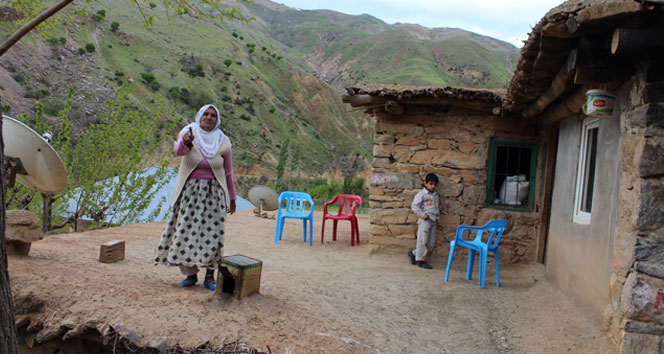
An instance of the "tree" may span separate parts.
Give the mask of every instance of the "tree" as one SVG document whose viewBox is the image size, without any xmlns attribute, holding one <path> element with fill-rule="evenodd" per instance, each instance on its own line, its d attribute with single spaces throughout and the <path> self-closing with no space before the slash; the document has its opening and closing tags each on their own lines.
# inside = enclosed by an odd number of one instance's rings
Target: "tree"
<svg viewBox="0 0 664 354">
<path fill-rule="evenodd" d="M 291 179 L 293 172 L 296 172 L 296 178 L 299 179 L 300 175 L 301 159 L 302 151 L 302 146 L 303 145 L 298 142 L 296 144 L 291 158 L 290 165 L 291 174 L 289 176 L 289 189 L 291 185 Z"/>
<path fill-rule="evenodd" d="M 113 21 L 110 26 L 111 31 L 113 32 L 117 32 L 119 28 L 120 24 L 116 21 Z"/>
<path fill-rule="evenodd" d="M 165 104 L 159 99 L 153 105 L 132 103 L 129 96 L 134 87 L 124 82 L 117 91 L 114 99 L 108 101 L 98 123 L 92 125 L 80 135 L 78 142 L 73 146 L 70 137 L 72 125 L 68 117 L 73 96 L 72 89 L 56 126 L 51 126 L 43 122 L 39 105 L 35 117 L 20 116 L 24 123 L 33 125 L 37 131 L 50 130 L 54 133 L 53 146 L 63 159 L 70 182 L 64 192 L 54 196 L 41 194 L 17 184 L 8 191 L 7 206 L 27 208 L 39 215 L 44 215 L 42 221 L 45 232 L 71 224 L 78 232 L 80 219 L 85 218 L 96 225 L 121 224 L 138 221 L 138 217 L 146 210 L 155 193 L 168 182 L 167 178 L 173 173 L 164 168 L 147 169 L 162 162 L 150 160 L 150 152 L 156 150 L 163 142 L 158 133 L 161 118 L 163 114 L 159 108 Z M 52 217 L 43 210 L 54 210 L 57 226 L 51 227 L 48 223 Z M 149 218 L 154 219 L 161 209 L 154 211 Z M 44 199 L 52 208 L 42 207 Z"/>
<path fill-rule="evenodd" d="M 5 212 L 4 203 L 0 203 L 0 298 L 0 353 L 14 354 L 18 354 L 18 344 L 16 338 L 16 328 L 14 319 L 12 299 L 9 284 L 9 280 L 7 258 L 5 238 Z M 4 168 L 0 168 L 0 182 L 3 184 L 0 187 L 0 197 L 4 202 L 5 194 L 5 173 Z M 4 152 L 4 141 L 0 133 L 0 152 Z M 0 153 L 0 162 L 0 166 L 4 166 L 4 154 Z M 0 131 L 2 131 L 2 119 L 0 119 Z M 2 113 L 0 108 L 0 118 Z"/>
<path fill-rule="evenodd" d="M 18 354 L 18 349 L 9 282 L 6 259 L 4 219 L 5 219 L 4 190 L 3 186 L 1 195 L 2 199 L 0 203 L 0 331 L 0 353 L 11 354 Z M 21 13 L 32 19 L 24 24 L 0 44 L 0 57 L 23 37 L 35 28 L 46 21 L 72 2 L 74 0 L 61 0 L 51 7 L 41 11 L 41 0 L 34 0 L 32 9 L 36 9 L 36 13 Z M 163 0 L 166 9 L 185 7 L 196 9 L 202 5 L 211 5 L 218 9 L 217 15 L 222 22 L 224 18 L 249 21 L 254 18 L 245 18 L 237 6 L 230 8 L 220 9 L 221 0 L 204 0 L 195 4 L 188 0 Z M 132 1 L 146 20 L 146 27 L 154 23 L 154 17 L 146 17 L 138 1 Z M 0 166 L 4 166 L 4 142 L 0 133 Z M 235 0 L 243 3 L 252 4 L 254 0 Z M 1 182 L 4 186 L 4 171 L 0 171 Z M 2 127 L 0 118 L 0 128 Z"/>
<path fill-rule="evenodd" d="M 275 187 L 280 190 L 280 184 L 282 183 L 282 179 L 288 158 L 289 150 L 290 139 L 286 137 L 286 139 L 281 147 L 277 165 L 275 173 L 276 177 L 275 182 Z"/>
</svg>

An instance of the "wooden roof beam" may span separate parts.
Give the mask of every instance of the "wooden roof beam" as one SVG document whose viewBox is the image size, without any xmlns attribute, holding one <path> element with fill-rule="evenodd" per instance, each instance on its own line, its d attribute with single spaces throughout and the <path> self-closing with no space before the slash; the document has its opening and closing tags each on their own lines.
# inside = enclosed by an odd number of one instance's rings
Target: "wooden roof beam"
<svg viewBox="0 0 664 354">
<path fill-rule="evenodd" d="M 581 113 L 582 106 L 586 101 L 586 92 L 589 88 L 589 86 L 584 85 L 580 87 L 564 100 L 556 105 L 550 108 L 538 117 L 538 122 L 542 125 L 551 125 L 556 123 L 562 119 L 568 117 Z"/>
<path fill-rule="evenodd" d="M 628 54 L 659 51 L 664 50 L 664 29 L 660 28 L 645 28 L 633 29 L 623 28 L 614 30 L 611 42 L 611 54 Z"/>
<path fill-rule="evenodd" d="M 562 94 L 567 86 L 567 83 L 572 76 L 577 58 L 577 50 L 575 49 L 569 53 L 567 63 L 561 68 L 553 79 L 549 88 L 544 91 L 532 105 L 525 109 L 522 113 L 522 118 L 531 118 L 541 113 L 549 105 Z"/>
</svg>

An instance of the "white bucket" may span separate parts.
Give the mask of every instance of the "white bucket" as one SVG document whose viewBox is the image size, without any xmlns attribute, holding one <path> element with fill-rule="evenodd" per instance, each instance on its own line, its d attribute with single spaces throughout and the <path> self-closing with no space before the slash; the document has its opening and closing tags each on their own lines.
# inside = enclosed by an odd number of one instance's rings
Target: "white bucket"
<svg viewBox="0 0 664 354">
<path fill-rule="evenodd" d="M 613 110 L 615 99 L 614 95 L 606 91 L 598 89 L 591 89 L 586 92 L 587 100 L 583 107 L 583 111 L 587 116 L 599 118 L 610 118 L 613 114 Z"/>
</svg>

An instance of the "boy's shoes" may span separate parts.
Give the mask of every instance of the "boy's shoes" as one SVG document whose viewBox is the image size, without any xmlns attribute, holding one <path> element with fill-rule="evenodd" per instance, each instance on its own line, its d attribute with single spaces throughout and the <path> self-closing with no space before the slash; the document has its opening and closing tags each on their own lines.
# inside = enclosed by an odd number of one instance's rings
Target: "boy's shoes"
<svg viewBox="0 0 664 354">
<path fill-rule="evenodd" d="M 426 269 L 433 269 L 433 267 L 431 265 L 424 261 L 423 261 L 417 265 L 420 267 Z"/>
<path fill-rule="evenodd" d="M 408 251 L 408 253 L 407 253 L 410 260 L 411 264 L 415 265 L 416 261 L 415 256 L 412 251 Z"/>
<path fill-rule="evenodd" d="M 180 287 L 191 287 L 195 285 L 197 281 L 197 276 L 198 275 L 194 274 L 186 277 L 186 279 L 182 280 L 179 284 Z"/>
</svg>

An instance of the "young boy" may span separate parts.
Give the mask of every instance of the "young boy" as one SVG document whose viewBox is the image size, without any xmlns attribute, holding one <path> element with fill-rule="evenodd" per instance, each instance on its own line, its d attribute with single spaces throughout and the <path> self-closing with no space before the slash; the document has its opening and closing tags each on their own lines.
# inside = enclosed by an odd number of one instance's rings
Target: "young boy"
<svg viewBox="0 0 664 354">
<path fill-rule="evenodd" d="M 425 178 L 424 188 L 414 197 L 411 207 L 414 212 L 418 217 L 418 225 L 416 247 L 414 251 L 409 251 L 408 253 L 411 263 L 425 269 L 432 269 L 431 265 L 427 263 L 424 259 L 427 254 L 435 245 L 435 235 L 437 222 L 439 218 L 439 198 L 436 189 L 438 181 L 437 175 L 433 173 L 428 173 Z"/>
</svg>

